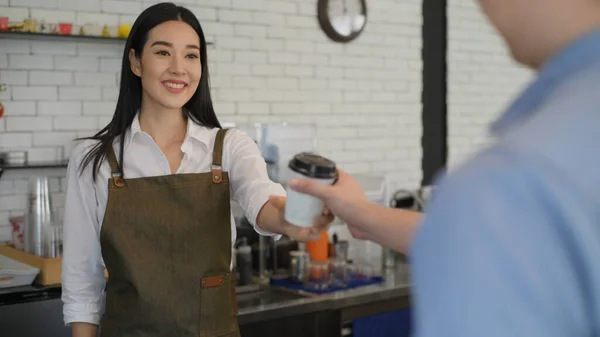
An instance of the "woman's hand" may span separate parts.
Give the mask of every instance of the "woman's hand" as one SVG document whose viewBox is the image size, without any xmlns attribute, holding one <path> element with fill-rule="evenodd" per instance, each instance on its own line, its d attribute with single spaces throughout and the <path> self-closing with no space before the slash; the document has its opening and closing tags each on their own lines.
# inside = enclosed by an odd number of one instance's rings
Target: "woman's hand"
<svg viewBox="0 0 600 337">
<path fill-rule="evenodd" d="M 295 240 L 303 242 L 315 241 L 319 239 L 321 232 L 326 231 L 331 223 L 334 219 L 334 215 L 327 209 L 325 209 L 322 215 L 315 218 L 313 222 L 313 226 L 309 228 L 301 227 L 288 223 L 284 218 L 285 211 L 286 197 L 280 196 L 271 196 L 268 202 L 277 213 L 277 217 L 279 221 L 283 233 L 282 233 Z"/>
</svg>

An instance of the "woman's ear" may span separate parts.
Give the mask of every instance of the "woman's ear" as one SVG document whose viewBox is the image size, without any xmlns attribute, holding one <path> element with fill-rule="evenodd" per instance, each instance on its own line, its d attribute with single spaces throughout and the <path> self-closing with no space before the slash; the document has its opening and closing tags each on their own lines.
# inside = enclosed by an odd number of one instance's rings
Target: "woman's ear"
<svg viewBox="0 0 600 337">
<path fill-rule="evenodd" d="M 134 49 L 132 47 L 129 52 L 129 58 L 131 70 L 136 76 L 141 77 L 142 72 L 140 59 L 136 57 Z"/>
</svg>

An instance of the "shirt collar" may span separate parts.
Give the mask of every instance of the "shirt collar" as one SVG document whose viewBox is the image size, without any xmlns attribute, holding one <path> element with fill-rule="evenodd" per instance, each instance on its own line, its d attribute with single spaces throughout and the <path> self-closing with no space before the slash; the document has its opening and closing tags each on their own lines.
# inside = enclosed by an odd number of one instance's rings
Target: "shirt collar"
<svg viewBox="0 0 600 337">
<path fill-rule="evenodd" d="M 208 148 L 210 146 L 211 136 L 210 129 L 204 126 L 199 125 L 194 122 L 190 119 L 188 119 L 187 127 L 187 131 L 186 138 L 182 146 L 182 150 L 186 150 L 189 146 L 189 139 L 195 140 L 203 144 Z M 127 134 L 125 138 L 125 143 L 124 145 L 125 149 L 130 145 L 134 138 L 136 134 L 144 132 L 141 129 L 139 121 L 139 111 L 134 118 Z"/>
<path fill-rule="evenodd" d="M 547 62 L 541 69 L 537 77 L 517 99 L 512 104 L 502 116 L 491 125 L 491 132 L 497 135 L 507 130 L 521 119 L 535 112 L 538 107 L 551 93 L 555 89 L 574 74 L 584 69 L 593 62 L 600 60 L 600 29 L 597 29 L 574 41 Z"/>
</svg>

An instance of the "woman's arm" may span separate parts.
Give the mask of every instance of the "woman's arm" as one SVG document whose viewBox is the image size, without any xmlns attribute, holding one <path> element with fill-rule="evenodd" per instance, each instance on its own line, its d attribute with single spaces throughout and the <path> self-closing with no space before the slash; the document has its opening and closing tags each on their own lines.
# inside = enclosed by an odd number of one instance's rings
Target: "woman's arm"
<svg viewBox="0 0 600 337">
<path fill-rule="evenodd" d="M 72 337 L 97 337 L 98 335 L 98 325 L 94 324 L 86 323 L 72 323 Z"/>
<path fill-rule="evenodd" d="M 264 235 L 283 234 L 301 241 L 318 240 L 318 233 L 328 225 L 333 219 L 332 215 L 324 216 L 316 220 L 314 228 L 302 228 L 286 223 L 283 219 L 283 213 L 280 204 L 285 204 L 285 191 L 281 185 L 273 182 L 268 178 L 266 163 L 260 152 L 259 148 L 249 136 L 239 130 L 233 129 L 226 134 L 224 148 L 224 167 L 229 170 L 230 182 L 234 200 L 240 204 L 246 216 L 257 232 Z"/>
<path fill-rule="evenodd" d="M 74 337 L 81 337 L 96 336 L 98 325 L 103 312 L 104 300 L 103 296 L 105 283 L 101 254 L 99 235 L 100 228 L 96 214 L 96 195 L 91 173 L 93 169 L 91 165 L 86 168 L 83 174 L 79 175 L 79 163 L 89 147 L 82 143 L 74 149 L 67 171 L 67 178 L 63 236 L 62 289 L 62 296 L 64 321 L 66 325 L 72 325 L 72 332 Z"/>
</svg>

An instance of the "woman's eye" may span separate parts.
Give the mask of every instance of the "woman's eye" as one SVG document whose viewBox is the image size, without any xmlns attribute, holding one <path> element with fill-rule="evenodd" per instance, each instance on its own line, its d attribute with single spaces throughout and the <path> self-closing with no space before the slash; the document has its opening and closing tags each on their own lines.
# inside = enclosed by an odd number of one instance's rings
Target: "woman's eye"
<svg viewBox="0 0 600 337">
<path fill-rule="evenodd" d="M 158 55 L 165 56 L 167 56 L 170 54 L 166 51 L 162 50 L 155 53 Z"/>
<path fill-rule="evenodd" d="M 187 57 L 191 59 L 195 59 L 199 58 L 198 55 L 194 54 L 188 54 Z"/>
</svg>

